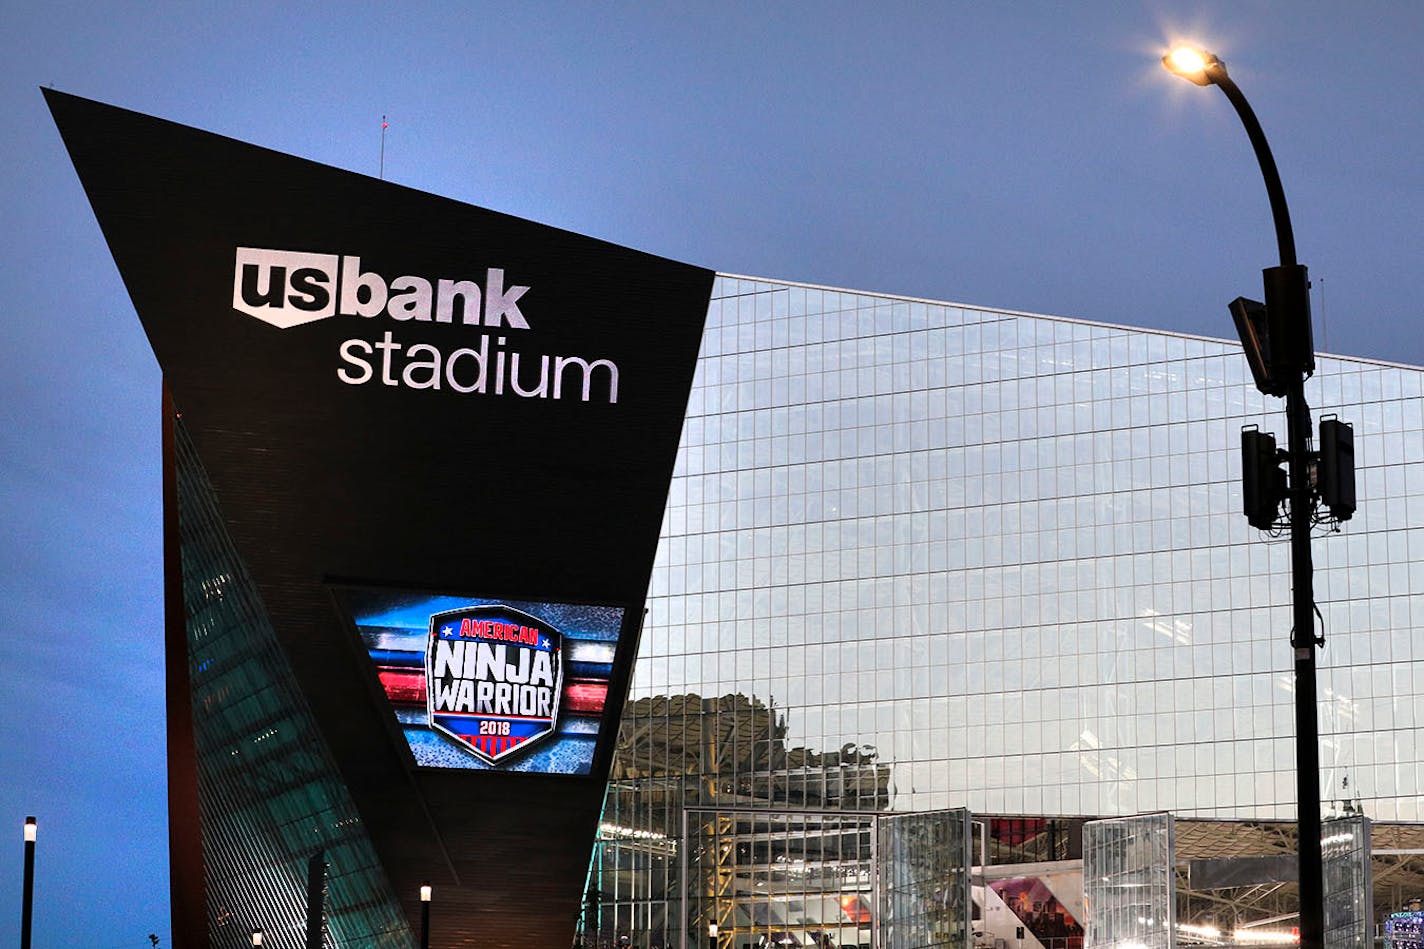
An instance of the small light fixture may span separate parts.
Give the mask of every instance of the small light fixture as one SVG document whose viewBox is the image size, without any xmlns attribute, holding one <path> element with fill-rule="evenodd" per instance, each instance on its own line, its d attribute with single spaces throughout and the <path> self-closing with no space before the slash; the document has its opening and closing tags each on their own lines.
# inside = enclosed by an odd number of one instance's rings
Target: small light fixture
<svg viewBox="0 0 1424 949">
<path fill-rule="evenodd" d="M 37 819 L 33 816 L 27 816 L 25 820 L 24 829 L 24 841 L 28 843 L 34 843 L 37 838 Z"/>
<path fill-rule="evenodd" d="M 708 936 L 715 939 L 718 936 L 719 930 L 718 924 L 714 921 L 710 921 L 707 926 Z"/>
<path fill-rule="evenodd" d="M 428 882 L 422 884 L 419 889 L 420 905 L 420 934 L 419 945 L 420 949 L 429 949 L 431 903 L 433 894 L 433 887 Z"/>
<path fill-rule="evenodd" d="M 251 945 L 255 947 L 263 945 L 263 931 L 260 929 L 254 929 L 251 934 Z"/>
<path fill-rule="evenodd" d="M 1196 47 L 1188 45 L 1181 45 L 1173 49 L 1164 56 L 1161 61 L 1164 67 L 1171 73 L 1201 86 L 1209 85 L 1216 80 L 1216 74 L 1225 74 L 1225 65 L 1216 55 Z"/>
</svg>

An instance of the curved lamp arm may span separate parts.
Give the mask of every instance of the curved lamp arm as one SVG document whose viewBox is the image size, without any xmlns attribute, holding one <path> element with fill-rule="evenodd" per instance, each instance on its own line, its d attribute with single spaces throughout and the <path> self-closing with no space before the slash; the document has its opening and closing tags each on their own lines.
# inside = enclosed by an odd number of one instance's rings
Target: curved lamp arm
<svg viewBox="0 0 1424 949">
<path fill-rule="evenodd" d="M 1297 261 L 1292 225 L 1280 177 L 1270 148 L 1259 121 L 1246 98 L 1228 74 L 1224 62 L 1211 53 L 1184 47 L 1163 56 L 1162 63 L 1169 71 L 1198 85 L 1214 84 L 1220 88 L 1234 107 L 1248 135 L 1260 167 L 1269 198 L 1282 267 L 1294 267 Z"/>
</svg>

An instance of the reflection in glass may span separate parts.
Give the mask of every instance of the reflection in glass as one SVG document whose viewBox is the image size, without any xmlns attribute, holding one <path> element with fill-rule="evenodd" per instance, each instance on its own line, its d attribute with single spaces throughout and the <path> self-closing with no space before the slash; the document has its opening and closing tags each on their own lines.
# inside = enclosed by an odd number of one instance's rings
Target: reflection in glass
<svg viewBox="0 0 1424 949">
<path fill-rule="evenodd" d="M 649 614 L 604 822 L 678 837 L 683 807 L 717 805 L 907 813 L 965 806 L 976 814 L 1111 817 L 1171 809 L 1183 818 L 1294 819 L 1288 550 L 1250 528 L 1240 514 L 1239 430 L 1246 424 L 1280 430 L 1279 405 L 1254 391 L 1235 343 L 962 306 L 719 276 L 648 601 Z M 1424 820 L 1424 489 L 1424 371 L 1321 355 L 1316 376 L 1320 410 L 1356 421 L 1361 509 L 1345 531 L 1316 540 L 1317 594 L 1329 644 L 1320 659 L 1322 784 L 1332 794 L 1348 769 L 1374 821 Z M 605 834 L 596 873 L 604 936 L 626 930 L 666 949 L 680 913 L 677 859 Z"/>
</svg>

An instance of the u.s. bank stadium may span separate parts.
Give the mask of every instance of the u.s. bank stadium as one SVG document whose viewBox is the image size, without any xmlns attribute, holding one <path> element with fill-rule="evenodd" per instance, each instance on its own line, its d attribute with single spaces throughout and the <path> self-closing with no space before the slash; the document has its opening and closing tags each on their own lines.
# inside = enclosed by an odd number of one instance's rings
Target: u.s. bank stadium
<svg viewBox="0 0 1424 949">
<path fill-rule="evenodd" d="M 1290 943 L 1297 906 L 1290 551 L 1242 517 L 1241 430 L 1281 430 L 1279 402 L 1258 393 L 1235 342 L 711 272 L 57 93 L 46 95 L 164 373 L 172 891 L 176 945 L 360 946 L 817 947 L 1032 949 Z M 1352 520 L 1317 528 L 1315 600 L 1325 639 L 1318 676 L 1327 935 L 1339 945 L 1417 938 L 1424 851 L 1424 369 L 1319 354 L 1310 394 L 1317 411 L 1353 422 L 1359 506 Z M 571 354 L 583 392 L 551 396 L 550 354 Z"/>
</svg>

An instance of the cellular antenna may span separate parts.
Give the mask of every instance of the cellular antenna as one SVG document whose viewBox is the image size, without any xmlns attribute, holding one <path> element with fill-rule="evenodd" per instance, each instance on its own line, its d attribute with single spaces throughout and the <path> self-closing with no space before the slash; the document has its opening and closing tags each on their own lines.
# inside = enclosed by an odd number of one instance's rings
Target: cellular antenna
<svg viewBox="0 0 1424 949">
<path fill-rule="evenodd" d="M 386 133 L 388 127 L 387 116 L 383 113 L 381 123 L 380 155 L 378 169 L 378 176 L 382 181 L 384 178 L 384 148 Z"/>
</svg>

